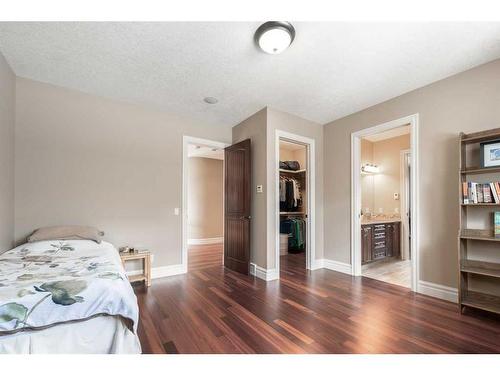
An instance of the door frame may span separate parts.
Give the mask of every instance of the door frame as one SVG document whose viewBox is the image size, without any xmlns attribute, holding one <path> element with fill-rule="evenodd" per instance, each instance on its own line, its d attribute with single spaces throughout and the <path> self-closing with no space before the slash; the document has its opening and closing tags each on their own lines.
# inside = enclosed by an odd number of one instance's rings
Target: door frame
<svg viewBox="0 0 500 375">
<path fill-rule="evenodd" d="M 412 157 L 411 160 L 411 187 L 412 195 L 411 199 L 412 213 L 411 227 L 412 237 L 411 241 L 412 255 L 411 263 L 412 267 L 411 278 L 411 290 L 416 292 L 418 287 L 419 277 L 419 227 L 418 223 L 419 219 L 419 198 L 418 179 L 419 175 L 418 164 L 419 159 L 418 150 L 419 113 L 415 114 L 377 125 L 366 128 L 356 132 L 351 133 L 351 271 L 353 276 L 361 276 L 362 272 L 361 265 L 362 260 L 361 247 L 361 176 L 360 172 L 361 168 L 361 138 L 406 125 L 410 125 L 410 149 Z"/>
<path fill-rule="evenodd" d="M 280 216 L 279 193 L 279 178 L 280 140 L 289 141 L 289 142 L 302 144 L 306 146 L 306 158 L 307 162 L 306 171 L 307 216 L 306 227 L 306 269 L 313 270 L 319 267 L 315 267 L 315 249 L 316 251 L 315 237 L 316 233 L 315 228 L 316 219 L 315 215 L 316 209 L 315 197 L 316 181 L 315 173 L 316 163 L 315 140 L 311 138 L 306 137 L 280 130 L 276 130 L 275 135 L 275 181 L 274 204 L 275 226 L 275 268 L 277 277 L 279 278 L 280 273 Z"/>
<path fill-rule="evenodd" d="M 225 148 L 231 145 L 226 143 L 207 139 L 188 136 L 184 135 L 183 137 L 182 160 L 182 203 L 181 214 L 182 218 L 181 223 L 182 240 L 181 258 L 181 264 L 183 273 L 186 273 L 188 268 L 188 241 L 187 236 L 188 220 L 187 214 L 188 192 L 188 178 L 189 168 L 188 145 L 194 143 L 200 145 L 225 149 Z M 223 182 L 224 180 L 224 169 L 223 171 Z M 224 235 L 224 225 L 223 227 L 223 237 Z"/>
<path fill-rule="evenodd" d="M 401 190 L 400 199 L 400 214 L 403 219 L 401 224 L 401 244 L 402 242 L 401 251 L 401 258 L 404 260 L 409 258 L 404 255 L 409 254 L 409 245 L 408 237 L 409 231 L 408 222 L 408 218 L 406 214 L 408 210 L 408 198 L 406 192 L 408 181 L 408 169 L 406 166 L 407 160 L 411 155 L 411 149 L 400 150 L 400 186 Z"/>
</svg>

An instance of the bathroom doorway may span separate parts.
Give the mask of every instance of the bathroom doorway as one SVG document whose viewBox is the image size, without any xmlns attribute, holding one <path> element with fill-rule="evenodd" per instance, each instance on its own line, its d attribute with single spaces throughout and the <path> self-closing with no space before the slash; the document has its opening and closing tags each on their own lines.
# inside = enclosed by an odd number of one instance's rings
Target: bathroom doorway
<svg viewBox="0 0 500 375">
<path fill-rule="evenodd" d="M 410 117 L 364 130 L 353 134 L 353 226 L 353 274 L 416 290 L 417 286 L 417 266 L 416 239 L 413 235 L 416 225 L 414 205 L 416 197 L 413 193 L 416 185 L 414 180 L 416 175 L 414 169 L 415 158 L 413 154 L 416 142 L 414 131 L 418 117 Z"/>
</svg>

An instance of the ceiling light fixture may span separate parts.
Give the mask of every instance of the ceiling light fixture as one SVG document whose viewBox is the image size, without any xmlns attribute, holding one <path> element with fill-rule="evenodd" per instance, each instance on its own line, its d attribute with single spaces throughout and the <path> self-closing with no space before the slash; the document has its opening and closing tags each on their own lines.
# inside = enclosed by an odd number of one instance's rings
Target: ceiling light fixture
<svg viewBox="0 0 500 375">
<path fill-rule="evenodd" d="M 295 38 L 295 29 L 289 22 L 281 21 L 268 21 L 260 26 L 256 31 L 254 38 L 257 45 L 265 52 L 269 54 L 277 54 L 281 53 L 289 47 Z"/>
<path fill-rule="evenodd" d="M 213 97 L 205 97 L 204 100 L 205 103 L 210 104 L 214 104 L 218 103 L 218 99 L 217 99 Z"/>
</svg>

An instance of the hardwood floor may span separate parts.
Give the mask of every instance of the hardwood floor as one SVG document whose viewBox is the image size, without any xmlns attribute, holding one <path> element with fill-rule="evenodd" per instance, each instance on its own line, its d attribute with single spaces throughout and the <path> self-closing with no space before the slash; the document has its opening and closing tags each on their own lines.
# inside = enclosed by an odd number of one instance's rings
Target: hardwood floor
<svg viewBox="0 0 500 375">
<path fill-rule="evenodd" d="M 190 256 L 190 270 L 187 274 L 154 280 L 151 288 L 135 286 L 140 308 L 139 335 L 144 353 L 500 353 L 500 318 L 471 311 L 468 315 L 460 315 L 457 305 L 411 292 L 404 288 L 367 278 L 357 278 L 328 270 L 306 271 L 304 254 L 290 255 L 281 258 L 281 280 L 267 283 L 259 279 L 226 270 L 219 264 L 204 267 L 194 251 Z"/>
<path fill-rule="evenodd" d="M 188 267 L 189 271 L 194 271 L 212 267 L 217 266 L 222 266 L 223 258 L 223 248 L 222 244 L 213 244 L 209 245 L 190 245 L 188 249 Z"/>
</svg>

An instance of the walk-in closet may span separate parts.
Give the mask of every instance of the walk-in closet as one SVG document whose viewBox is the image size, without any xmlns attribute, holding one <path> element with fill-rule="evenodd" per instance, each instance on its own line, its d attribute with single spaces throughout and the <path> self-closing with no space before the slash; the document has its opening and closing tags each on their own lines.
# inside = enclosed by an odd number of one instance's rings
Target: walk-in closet
<svg viewBox="0 0 500 375">
<path fill-rule="evenodd" d="M 305 145 L 282 140 L 280 140 L 279 188 L 280 228 L 280 254 L 281 262 L 299 264 L 305 268 L 306 264 L 307 234 L 307 196 L 306 192 L 307 182 L 307 149 Z"/>
</svg>

